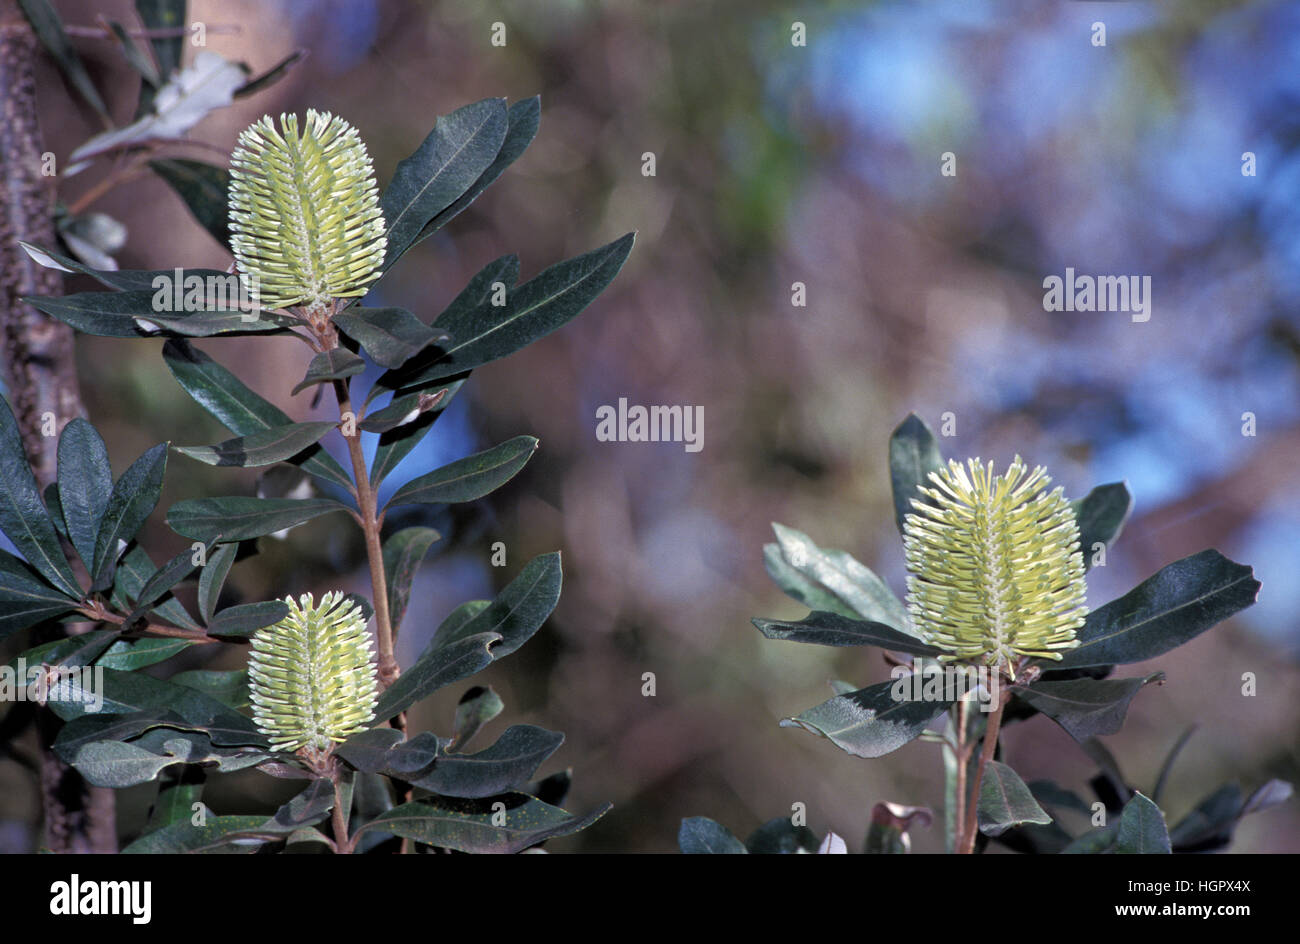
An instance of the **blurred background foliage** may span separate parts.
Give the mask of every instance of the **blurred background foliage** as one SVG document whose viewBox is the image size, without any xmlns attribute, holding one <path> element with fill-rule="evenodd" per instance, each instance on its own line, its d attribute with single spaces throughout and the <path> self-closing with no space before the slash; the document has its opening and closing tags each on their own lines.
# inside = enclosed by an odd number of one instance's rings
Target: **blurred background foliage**
<svg viewBox="0 0 1300 944">
<path fill-rule="evenodd" d="M 407 663 L 457 602 L 490 595 L 534 554 L 561 547 L 567 572 L 560 609 L 529 646 L 487 676 L 507 702 L 506 719 L 566 731 L 556 763 L 575 767 L 574 810 L 611 799 L 616 809 L 593 829 L 552 844 L 555 851 L 670 851 L 682 816 L 711 815 L 741 834 L 803 801 L 812 827 L 860 841 L 876 801 L 941 805 L 939 749 L 919 742 L 870 763 L 776 722 L 829 695 L 828 678 L 864 684 L 889 677 L 878 656 L 761 640 L 748 618 L 804 615 L 766 579 L 760 554 L 775 519 L 854 554 L 903 591 L 902 551 L 892 519 L 885 448 L 890 430 L 912 409 L 938 429 L 947 411 L 956 419 L 945 453 L 1045 464 L 1070 496 L 1125 478 L 1137 500 L 1134 519 L 1090 584 L 1090 603 L 1100 605 L 1173 560 L 1210 546 L 1254 566 L 1264 588 L 1255 608 L 1158 662 L 1170 681 L 1139 696 L 1124 731 L 1106 741 L 1127 774 L 1142 785 L 1186 726 L 1200 724 L 1164 796 L 1174 818 L 1223 781 L 1300 777 L 1300 580 L 1300 374 L 1300 4 L 1275 2 L 1097 3 L 881 3 L 300 0 L 193 0 L 190 18 L 240 29 L 208 36 L 208 47 L 263 71 L 300 46 L 311 54 L 273 89 L 213 114 L 191 135 L 225 149 L 262 112 L 332 110 L 357 125 L 384 183 L 442 113 L 486 96 L 542 96 L 542 128 L 531 150 L 467 212 L 409 255 L 386 281 L 383 300 L 432 319 L 479 266 L 507 251 L 521 255 L 523 276 L 636 228 L 639 241 L 622 275 L 585 315 L 542 343 L 480 370 L 388 488 L 433 465 L 523 432 L 540 437 L 541 452 L 510 486 L 461 512 L 424 519 L 445 535 L 416 584 L 399 651 Z M 83 396 L 119 470 L 153 442 L 212 443 L 227 436 L 175 386 L 154 343 L 79 338 Z M 233 589 L 248 600 L 340 587 L 365 592 L 364 555 L 351 530 L 321 519 L 233 570 Z M 124 269 L 229 263 L 162 181 L 145 176 L 115 189 L 93 206 L 127 224 Z M 1070 266 L 1080 273 L 1152 276 L 1153 318 L 1137 325 L 1124 313 L 1044 313 L 1041 280 Z M 595 409 L 622 396 L 632 403 L 704 405 L 704 448 L 596 441 Z M 297 419 L 310 418 L 309 394 L 289 398 L 310 354 L 292 341 L 249 338 L 200 344 Z M 1026 780 L 1049 776 L 1080 789 L 1094 768 L 1067 735 L 1041 716 L 1008 731 L 1005 751 Z M 63 156 L 100 128 L 48 67 L 39 76 L 46 145 Z M 0 759 L 0 844 L 29 849 L 40 804 L 25 771 Z M 172 455 L 164 501 L 253 489 L 253 480 Z M 1300 849 L 1300 813 L 1294 803 L 1242 823 L 1234 851 L 1276 852 Z M 77 47 L 126 121 L 138 81 L 106 42 L 80 39 Z M 217 813 L 274 801 L 262 777 L 235 775 L 208 797 Z M 58 3 L 67 23 L 90 23 L 98 12 L 132 23 L 129 2 Z M 413 724 L 446 726 L 459 689 L 425 702 Z M 158 561 L 185 545 L 156 515 L 146 540 Z M 243 653 L 193 650 L 174 664 L 238 668 Z M 121 826 L 130 832 L 152 798 L 149 786 L 120 798 Z M 915 837 L 919 852 L 942 846 L 937 826 Z M 506 544 L 507 567 L 489 566 L 494 541 Z M 75 177 L 63 186 L 66 201 L 93 184 Z M 807 307 L 792 306 L 792 282 L 806 283 Z M 1242 413 L 1256 414 L 1258 436 L 1242 436 Z M 1258 176 L 1242 176 L 1244 151 L 1257 155 Z M 1107 46 L 1092 46 L 1093 22 L 1106 23 Z M 806 24 L 807 46 L 791 45 L 793 22 Z M 945 151 L 956 155 L 957 176 L 939 174 Z M 644 672 L 656 673 L 657 696 L 642 697 Z M 1256 674 L 1258 695 L 1242 697 L 1244 672 Z M 505 47 L 490 44 L 495 21 L 507 27 Z M 644 153 L 655 154 L 656 176 L 642 176 Z"/>
</svg>

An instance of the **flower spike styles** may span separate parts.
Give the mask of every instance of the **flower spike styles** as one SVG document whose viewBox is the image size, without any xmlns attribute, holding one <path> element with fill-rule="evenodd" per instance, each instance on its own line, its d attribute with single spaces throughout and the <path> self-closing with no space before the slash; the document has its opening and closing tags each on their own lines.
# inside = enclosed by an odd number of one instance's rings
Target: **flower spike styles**
<svg viewBox="0 0 1300 944">
<path fill-rule="evenodd" d="M 992 463 L 949 461 L 947 467 L 929 475 L 933 487 L 920 487 L 926 501 L 913 499 L 914 511 L 904 518 L 904 545 L 909 574 L 907 604 L 913 623 L 929 643 L 945 651 L 944 659 L 1006 666 L 1013 677 L 1018 656 L 1061 660 L 1063 651 L 1079 646 L 1076 634 L 1086 618 L 1084 566 L 1075 514 L 1059 487 L 1048 493 L 1049 478 L 1041 466 L 1029 471 L 1018 455 L 1004 475 L 995 477 Z"/>
<path fill-rule="evenodd" d="M 246 288 L 256 293 L 263 308 L 274 309 L 303 305 L 309 314 L 321 314 L 335 299 L 363 296 L 369 283 L 378 278 L 387 247 L 386 226 L 379 207 L 378 190 L 368 153 L 355 128 L 339 117 L 309 109 L 301 131 L 297 115 L 281 115 L 279 131 L 270 116 L 265 116 L 241 133 L 237 149 L 232 153 L 229 198 L 231 247 Z"/>
<path fill-rule="evenodd" d="M 250 693 L 255 723 L 276 751 L 303 752 L 312 760 L 328 756 L 334 744 L 365 728 L 374 717 L 378 688 L 370 638 L 361 609 L 336 590 L 325 594 L 317 607 L 309 593 L 296 602 L 290 597 L 284 598 L 291 611 L 285 619 L 254 634 L 249 664 Z"/>
</svg>

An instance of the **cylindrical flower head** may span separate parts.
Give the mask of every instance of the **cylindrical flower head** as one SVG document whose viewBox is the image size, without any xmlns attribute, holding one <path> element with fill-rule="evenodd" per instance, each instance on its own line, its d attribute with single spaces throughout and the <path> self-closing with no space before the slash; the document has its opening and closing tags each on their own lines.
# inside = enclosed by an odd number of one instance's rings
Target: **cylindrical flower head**
<svg viewBox="0 0 1300 944">
<path fill-rule="evenodd" d="M 1014 667 L 1017 655 L 1061 660 L 1063 651 L 1077 647 L 1076 633 L 1086 618 L 1084 568 L 1075 513 L 1059 487 L 1048 493 L 1049 478 L 1041 466 L 1029 472 L 1018 455 L 1004 475 L 995 477 L 991 461 L 986 467 L 974 458 L 964 468 L 957 460 L 929 476 L 933 487 L 920 487 L 927 500 L 913 500 L 914 511 L 904 519 L 904 546 L 909 574 L 907 604 L 913 623 L 927 642 L 946 651 L 942 659 Z"/>
<path fill-rule="evenodd" d="M 257 291 L 263 308 L 275 309 L 298 305 L 320 312 L 333 298 L 360 297 L 379 275 L 388 242 L 370 157 L 356 130 L 341 118 L 309 109 L 301 134 L 297 115 L 281 115 L 279 132 L 270 116 L 265 116 L 243 132 L 231 159 L 229 198 L 231 248 L 248 291 Z"/>
<path fill-rule="evenodd" d="M 325 594 L 317 607 L 309 593 L 296 602 L 290 597 L 284 598 L 291 611 L 285 619 L 254 634 L 249 662 L 250 695 L 255 723 L 275 750 L 292 752 L 305 748 L 319 754 L 373 721 L 378 689 L 370 636 L 360 609 L 336 590 Z"/>
</svg>

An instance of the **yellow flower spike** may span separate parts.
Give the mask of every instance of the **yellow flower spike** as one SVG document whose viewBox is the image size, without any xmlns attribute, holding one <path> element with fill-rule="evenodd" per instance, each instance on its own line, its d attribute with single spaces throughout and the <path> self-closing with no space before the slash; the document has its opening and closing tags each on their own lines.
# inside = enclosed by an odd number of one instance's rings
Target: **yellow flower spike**
<svg viewBox="0 0 1300 944">
<path fill-rule="evenodd" d="M 1086 617 L 1084 568 L 1076 517 L 1060 488 L 1047 492 L 1050 479 L 1041 466 L 1029 471 L 1018 455 L 1004 475 L 994 476 L 992 463 L 950 461 L 945 469 L 930 474 L 931 487 L 921 486 L 925 501 L 913 499 L 914 510 L 904 519 L 904 543 L 908 574 L 907 606 L 914 625 L 929 643 L 945 651 L 942 659 L 1004 666 L 1012 673 L 1018 655 L 1060 660 L 1063 652 L 1080 644 L 1075 635 Z"/>
<path fill-rule="evenodd" d="M 253 636 L 249 666 L 250 696 L 255 724 L 277 751 L 303 751 L 312 759 L 328 755 L 334 744 L 365 728 L 373 718 L 378 694 L 376 668 L 372 660 L 371 637 L 359 607 L 336 590 L 325 594 L 317 607 L 309 593 L 298 601 L 285 597 L 291 613 L 275 625 L 260 630 Z"/>
<path fill-rule="evenodd" d="M 257 291 L 261 306 L 270 310 L 302 305 L 312 314 L 323 312 L 333 299 L 364 296 L 368 284 L 378 278 L 387 247 L 386 232 L 370 157 L 356 130 L 343 119 L 309 109 L 301 133 L 297 115 L 281 115 L 279 131 L 269 115 L 254 123 L 242 133 L 231 159 L 229 210 L 232 250 L 247 291 Z"/>
</svg>

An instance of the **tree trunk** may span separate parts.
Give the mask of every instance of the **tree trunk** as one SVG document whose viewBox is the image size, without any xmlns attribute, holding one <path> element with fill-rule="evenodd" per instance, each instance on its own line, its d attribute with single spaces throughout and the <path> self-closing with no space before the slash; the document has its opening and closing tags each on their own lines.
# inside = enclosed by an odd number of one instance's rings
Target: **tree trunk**
<svg viewBox="0 0 1300 944">
<path fill-rule="evenodd" d="M 37 40 L 14 0 L 0 0 L 0 221 L 0 369 L 27 453 L 42 488 L 56 477 L 57 438 L 43 435 L 44 418 L 52 416 L 56 433 L 73 417 L 83 415 L 76 373 L 72 329 L 19 301 L 22 295 L 60 293 L 60 274 L 35 264 L 18 245 L 18 239 L 44 246 L 54 246 L 54 177 L 42 176 L 43 146 L 37 117 L 34 72 Z M 60 725 L 52 713 L 42 709 L 37 717 L 41 741 L 41 787 L 44 812 L 45 846 L 55 852 L 116 852 L 115 794 L 109 789 L 90 787 L 74 769 L 62 763 L 48 748 Z"/>
</svg>

